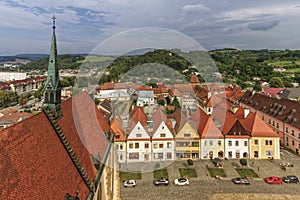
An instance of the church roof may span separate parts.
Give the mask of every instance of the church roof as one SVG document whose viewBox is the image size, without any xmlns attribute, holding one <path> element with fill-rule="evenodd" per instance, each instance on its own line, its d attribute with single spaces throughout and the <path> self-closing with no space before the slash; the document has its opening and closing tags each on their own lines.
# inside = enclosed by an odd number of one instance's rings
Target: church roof
<svg viewBox="0 0 300 200">
<path fill-rule="evenodd" d="M 1 199 L 63 199 L 67 192 L 72 195 L 79 190 L 78 198 L 82 199 L 86 199 L 90 191 L 62 143 L 46 114 L 42 112 L 32 117 L 24 120 L 6 129 L 0 131 L 0 178 L 1 182 L 0 189 L 0 195 Z M 96 175 L 96 170 L 92 162 L 90 152 L 84 144 L 89 142 L 87 137 L 85 142 L 79 137 L 80 127 L 89 131 L 94 130 L 97 122 L 88 122 L 88 120 L 79 123 L 79 130 L 75 124 L 76 122 L 74 112 L 78 112 L 83 117 L 90 117 L 91 108 L 88 107 L 89 102 L 94 102 L 90 98 L 87 93 L 82 93 L 62 103 L 62 117 L 57 121 L 60 127 L 70 144 L 81 165 L 86 172 L 89 180 L 93 182 Z M 99 113 L 95 108 L 94 112 L 102 129 L 106 131 L 108 126 Z M 100 153 L 103 153 L 107 143 L 106 138 L 98 131 L 99 137 L 103 139 L 97 141 L 99 146 L 103 146 Z M 82 105 L 77 108 L 71 108 L 80 101 Z M 95 138 L 93 132 L 90 140 Z"/>
</svg>

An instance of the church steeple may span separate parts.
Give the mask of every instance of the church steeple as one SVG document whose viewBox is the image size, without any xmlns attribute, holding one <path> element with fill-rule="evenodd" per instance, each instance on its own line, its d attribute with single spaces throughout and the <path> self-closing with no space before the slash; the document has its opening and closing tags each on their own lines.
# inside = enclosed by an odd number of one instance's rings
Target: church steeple
<svg viewBox="0 0 300 200">
<path fill-rule="evenodd" d="M 48 68 L 47 79 L 44 91 L 44 106 L 51 109 L 51 110 L 58 118 L 61 114 L 61 90 L 59 82 L 59 77 L 57 59 L 57 49 L 56 42 L 55 27 L 56 29 L 55 22 L 55 16 L 53 16 L 53 32 L 51 46 L 49 58 Z"/>
</svg>

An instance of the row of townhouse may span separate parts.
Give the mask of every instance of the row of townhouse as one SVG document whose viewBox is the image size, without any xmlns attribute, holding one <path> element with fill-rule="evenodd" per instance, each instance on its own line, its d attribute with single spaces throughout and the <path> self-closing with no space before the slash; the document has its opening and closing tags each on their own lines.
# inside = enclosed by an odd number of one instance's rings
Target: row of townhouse
<svg viewBox="0 0 300 200">
<path fill-rule="evenodd" d="M 299 115 L 300 111 L 300 102 L 293 101 L 285 98 L 278 99 L 258 93 L 252 93 L 248 91 L 240 98 L 239 102 L 241 106 L 248 108 L 253 112 L 254 112 L 267 124 L 275 131 L 279 137 L 280 135 L 280 143 L 284 146 L 290 149 L 296 153 L 296 154 L 300 154 L 299 150 L 300 148 L 300 119 Z"/>
<path fill-rule="evenodd" d="M 279 136 L 269 127 L 254 113 L 242 108 L 229 106 L 229 109 L 219 106 L 214 106 L 214 115 L 210 116 L 206 114 L 203 110 L 199 108 L 191 115 L 187 112 L 184 114 L 179 108 L 171 115 L 166 115 L 160 107 L 150 118 L 145 115 L 142 107 L 135 107 L 131 112 L 128 121 L 116 116 L 111 120 L 111 128 L 115 135 L 114 141 L 117 147 L 118 160 L 120 163 L 127 162 L 166 161 L 181 159 L 211 159 L 215 157 L 233 159 L 237 158 L 264 159 L 270 158 L 279 159 L 280 153 Z"/>
<path fill-rule="evenodd" d="M 0 90 L 16 92 L 19 95 L 24 93 L 28 93 L 33 92 L 37 90 L 45 83 L 47 77 L 43 76 L 42 77 L 28 78 L 20 80 L 15 80 L 4 82 L 0 82 Z"/>
</svg>

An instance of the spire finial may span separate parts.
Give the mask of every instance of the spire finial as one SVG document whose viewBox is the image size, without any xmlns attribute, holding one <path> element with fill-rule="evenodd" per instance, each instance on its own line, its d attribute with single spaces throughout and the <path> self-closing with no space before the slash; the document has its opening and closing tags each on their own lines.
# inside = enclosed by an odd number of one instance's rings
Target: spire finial
<svg viewBox="0 0 300 200">
<path fill-rule="evenodd" d="M 52 18 L 53 20 L 53 31 L 55 28 L 55 20 L 56 18 L 54 13 Z"/>
</svg>

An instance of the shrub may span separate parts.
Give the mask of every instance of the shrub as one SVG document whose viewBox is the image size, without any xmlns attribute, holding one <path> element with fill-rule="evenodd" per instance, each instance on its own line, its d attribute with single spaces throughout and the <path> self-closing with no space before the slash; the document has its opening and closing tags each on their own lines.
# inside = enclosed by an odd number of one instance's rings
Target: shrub
<svg viewBox="0 0 300 200">
<path fill-rule="evenodd" d="M 240 163 L 242 166 L 246 166 L 247 164 L 247 160 L 243 158 L 241 160 L 240 158 Z"/>
<path fill-rule="evenodd" d="M 193 160 L 189 159 L 188 158 L 187 162 L 189 166 L 192 166 L 193 164 Z"/>
</svg>

